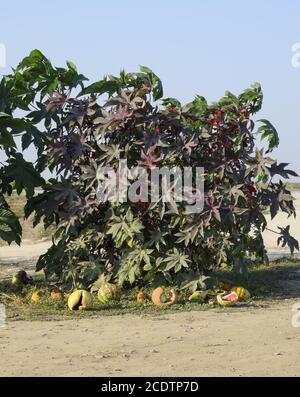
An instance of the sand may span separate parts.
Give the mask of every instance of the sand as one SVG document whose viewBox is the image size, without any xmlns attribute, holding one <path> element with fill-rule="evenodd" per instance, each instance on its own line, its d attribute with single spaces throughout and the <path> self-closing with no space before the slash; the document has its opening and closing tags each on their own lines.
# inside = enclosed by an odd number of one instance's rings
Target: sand
<svg viewBox="0 0 300 397">
<path fill-rule="evenodd" d="M 6 363 L 0 369 L 0 376 L 228 376 L 300 376 L 300 328 L 294 328 L 291 323 L 292 315 L 292 305 L 296 301 L 289 300 L 279 304 L 274 303 L 262 308 L 251 307 L 246 309 L 219 309 L 201 312 L 175 313 L 143 317 L 129 315 L 75 320 L 54 321 L 10 322 L 0 330 L 0 348 L 2 360 Z"/>
</svg>

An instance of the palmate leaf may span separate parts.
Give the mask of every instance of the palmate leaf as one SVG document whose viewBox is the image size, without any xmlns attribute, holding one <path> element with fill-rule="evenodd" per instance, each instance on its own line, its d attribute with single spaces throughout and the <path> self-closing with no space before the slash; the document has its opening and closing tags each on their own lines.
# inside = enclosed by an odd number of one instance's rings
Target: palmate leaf
<svg viewBox="0 0 300 397">
<path fill-rule="evenodd" d="M 292 256 L 294 253 L 295 249 L 299 251 L 299 243 L 294 237 L 290 235 L 289 230 L 290 232 L 290 227 L 289 225 L 286 227 L 278 227 L 278 228 L 280 231 L 280 237 L 278 237 L 277 242 L 278 245 L 282 244 L 280 245 L 283 247 L 288 246 Z"/>
<path fill-rule="evenodd" d="M 22 132 L 26 130 L 27 124 L 26 122 L 20 119 L 13 118 L 12 116 L 5 113 L 4 112 L 0 112 L 0 146 L 1 146 L 6 150 L 10 148 L 16 148 L 16 143 L 15 143 L 13 135 L 17 133 Z"/>
<path fill-rule="evenodd" d="M 233 198 L 234 200 L 234 205 L 236 206 L 238 202 L 240 197 L 244 198 L 245 196 L 244 192 L 240 189 L 243 187 L 243 184 L 239 184 L 231 186 L 230 186 L 225 189 L 224 188 L 224 192 L 229 198 Z"/>
<path fill-rule="evenodd" d="M 44 180 L 37 171 L 33 167 L 32 163 L 25 161 L 23 157 L 20 153 L 16 153 L 14 156 L 9 159 L 9 164 L 6 168 L 6 175 L 14 180 L 14 184 L 17 192 L 19 195 L 24 189 L 28 197 L 33 196 L 35 188 L 44 185 Z"/>
<path fill-rule="evenodd" d="M 168 271 L 172 269 L 174 269 L 175 273 L 179 272 L 182 268 L 188 268 L 191 261 L 190 261 L 189 257 L 181 252 L 179 252 L 177 248 L 174 248 L 172 252 L 167 255 L 163 262 L 166 264 L 164 270 L 164 271 Z"/>
<path fill-rule="evenodd" d="M 10 210 L 3 197 L 0 200 L 0 239 L 4 240 L 9 244 L 14 241 L 19 245 L 21 241 L 21 237 L 22 229 L 17 216 Z"/>
<path fill-rule="evenodd" d="M 188 113 L 188 115 L 194 114 L 198 117 L 205 113 L 206 112 L 208 108 L 208 104 L 205 98 L 202 96 L 197 95 L 195 99 L 191 102 L 182 107 L 182 112 L 183 114 Z"/>
<path fill-rule="evenodd" d="M 30 126 L 22 136 L 22 149 L 23 151 L 27 149 L 33 143 L 40 157 L 47 143 L 46 135 L 41 133 L 38 129 L 33 126 L 31 128 Z"/>
<path fill-rule="evenodd" d="M 12 116 L 2 112 L 1 114 L 0 112 L 0 129 L 9 128 L 11 129 L 11 133 L 14 134 L 23 132 L 33 127 L 31 123 L 25 120 L 17 118 L 15 118 Z"/>
<path fill-rule="evenodd" d="M 277 164 L 277 162 L 273 164 L 272 164 L 269 170 L 271 177 L 272 177 L 275 175 L 279 175 L 286 179 L 289 179 L 290 176 L 298 177 L 299 176 L 295 171 L 285 168 L 290 164 L 288 163 L 283 163 Z"/>
<path fill-rule="evenodd" d="M 142 269 L 147 270 L 151 269 L 151 255 L 153 251 L 152 249 L 145 249 L 141 247 L 138 247 L 134 250 L 130 251 L 126 250 L 124 255 L 121 259 L 121 266 L 118 272 L 118 280 L 121 285 L 126 281 L 132 284 L 135 282 L 142 273 Z"/>
<path fill-rule="evenodd" d="M 212 279 L 210 277 L 206 276 L 199 272 L 195 272 L 189 271 L 191 272 L 186 273 L 183 275 L 179 275 L 178 277 L 180 284 L 180 288 L 183 290 L 187 290 L 191 292 L 191 293 L 199 289 L 204 291 L 207 287 L 207 283 Z"/>
<path fill-rule="evenodd" d="M 270 121 L 269 121 L 265 119 L 261 119 L 257 121 L 263 123 L 263 125 L 258 128 L 257 133 L 257 134 L 261 134 L 261 140 L 266 139 L 268 140 L 269 144 L 268 149 L 266 153 L 272 152 L 274 149 L 278 147 L 280 141 L 279 140 L 279 136 L 277 131 Z"/>
<path fill-rule="evenodd" d="M 262 106 L 263 96 L 261 88 L 261 86 L 259 83 L 255 83 L 251 85 L 251 87 L 246 89 L 243 93 L 238 96 L 239 104 L 241 103 L 245 106 L 246 106 L 248 111 L 252 114 L 256 113 L 260 110 Z"/>
<path fill-rule="evenodd" d="M 169 233 L 168 232 L 160 230 L 154 230 L 150 232 L 151 234 L 151 236 L 148 244 L 150 245 L 148 246 L 155 246 L 156 250 L 159 251 L 160 251 L 161 247 L 161 245 L 166 246 L 167 244 L 164 237 L 165 236 Z"/>
<path fill-rule="evenodd" d="M 118 84 L 114 81 L 109 80 L 106 78 L 102 80 L 101 80 L 90 85 L 82 89 L 82 90 L 78 95 L 78 97 L 89 94 L 92 94 L 101 95 L 108 92 L 109 96 L 110 96 L 119 91 L 120 88 Z"/>
<path fill-rule="evenodd" d="M 102 160 L 106 159 L 106 162 L 109 163 L 114 159 L 117 160 L 119 160 L 120 156 L 120 145 L 115 145 L 113 144 L 109 146 L 108 145 L 100 144 L 99 147 L 104 153 L 101 155 L 100 160 Z"/>
<path fill-rule="evenodd" d="M 269 157 L 264 157 L 264 149 L 258 149 L 257 147 L 255 154 L 255 158 L 251 159 L 251 163 L 250 167 L 246 170 L 245 174 L 245 178 L 246 177 L 251 173 L 253 172 L 255 176 L 259 176 L 263 175 L 266 177 L 270 175 L 270 170 L 269 166 L 275 163 L 276 161 Z"/>
<path fill-rule="evenodd" d="M 223 97 L 220 99 L 219 104 L 220 105 L 223 107 L 224 106 L 238 106 L 239 104 L 239 100 L 234 94 L 229 91 L 226 91 Z"/>
<path fill-rule="evenodd" d="M 11 92 L 7 86 L 7 79 L 9 79 L 5 76 L 1 79 L 0 84 L 0 112 L 9 113 L 7 112 L 11 113 L 12 109 L 11 108 L 11 99 L 10 101 Z"/>
<path fill-rule="evenodd" d="M 36 271 L 45 270 L 46 276 L 50 276 L 54 274 L 60 276 L 62 272 L 64 266 L 67 260 L 66 249 L 67 245 L 65 241 L 62 240 L 57 243 L 52 245 L 47 251 L 46 253 L 40 256 L 36 264 Z"/>
<path fill-rule="evenodd" d="M 36 49 L 32 50 L 28 56 L 27 56 L 18 64 L 17 71 L 23 70 L 24 68 L 33 67 L 41 67 L 42 63 L 45 62 L 49 62 L 47 59 L 40 50 Z"/>
<path fill-rule="evenodd" d="M 4 113 L 0 113 L 0 145 L 5 146 L 3 147 L 10 146 L 16 148 L 16 145 L 14 141 L 14 135 L 18 134 L 22 134 L 22 149 L 23 151 L 28 148 L 31 143 L 33 143 L 40 153 L 43 151 L 46 141 L 45 137 L 38 129 L 34 124 L 27 120 L 23 119 L 15 118 L 10 115 Z"/>
<path fill-rule="evenodd" d="M 0 146 L 1 146 L 6 150 L 8 150 L 12 148 L 16 148 L 17 147 L 12 134 L 9 132 L 8 132 L 6 128 L 3 129 L 2 130 L 0 126 Z"/>
<path fill-rule="evenodd" d="M 124 242 L 132 239 L 144 229 L 144 227 L 138 218 L 134 218 L 132 213 L 130 209 L 128 209 L 126 215 L 122 215 L 118 217 L 116 217 L 109 223 L 109 227 L 107 231 L 107 234 L 111 235 L 117 247 L 121 247 Z"/>
<path fill-rule="evenodd" d="M 186 248 L 189 244 L 194 242 L 195 238 L 203 233 L 203 226 L 202 222 L 198 222 L 198 223 L 190 225 L 189 225 L 180 231 L 174 234 L 177 238 L 176 243 L 180 244 L 180 243 L 184 242 Z"/>
<path fill-rule="evenodd" d="M 150 81 L 152 85 L 153 98 L 155 101 L 161 99 L 163 95 L 163 88 L 162 83 L 158 76 L 149 68 L 145 66 L 140 66 L 140 70 Z"/>
<path fill-rule="evenodd" d="M 264 253 L 263 241 L 248 238 L 252 230 L 262 231 L 266 226 L 265 213 L 270 209 L 273 215 L 279 210 L 294 215 L 295 209 L 291 195 L 271 179 L 276 173 L 285 179 L 294 174 L 284 163 L 276 164 L 261 151 L 254 152 L 255 141 L 252 115 L 260 109 L 263 97 L 260 85 L 256 83 L 238 96 L 227 92 L 220 101 L 209 105 L 201 95 L 185 107 L 175 98 L 162 99 L 163 92 L 161 80 L 148 67 L 142 66 L 138 74 L 121 71 L 120 76 L 109 76 L 84 88 L 84 77 L 78 73 L 75 65 L 68 61 L 66 68 L 56 67 L 38 50 L 33 50 L 10 75 L 3 78 L 0 84 L 0 111 L 5 112 L 0 117 L 0 145 L 5 149 L 8 159 L 6 165 L 0 169 L 0 191 L 10 194 L 15 186 L 18 190 L 27 189 L 27 195 L 32 195 L 35 187 L 41 183 L 39 172 L 46 168 L 63 172 L 42 186 L 44 191 L 29 199 L 25 208 L 25 214 L 35 213 L 34 224 L 41 222 L 46 226 L 57 225 L 54 237 L 58 243 L 38 262 L 48 275 L 56 274 L 65 282 L 76 278 L 80 285 L 88 287 L 94 280 L 98 271 L 111 273 L 119 283 L 143 285 L 159 281 L 159 285 L 176 284 L 190 289 L 203 288 L 203 274 L 210 273 L 223 263 L 233 264 L 237 261 L 246 263 L 247 257 Z M 156 166 L 203 167 L 207 170 L 204 183 L 206 200 L 203 213 L 187 214 L 175 195 L 170 205 L 162 200 L 151 204 L 103 200 L 98 196 L 100 186 L 96 179 L 103 180 L 105 167 L 117 164 L 125 158 L 131 169 L 142 162 L 147 172 Z M 36 146 L 38 159 L 35 166 L 14 154 L 18 151 L 13 139 L 17 133 L 22 135 L 22 149 L 26 150 L 32 143 Z M 267 140 L 271 151 L 278 143 L 278 134 L 271 123 L 262 119 L 258 134 Z M 278 236 L 280 244 L 289 245 L 293 251 L 299 247 L 285 228 Z M 9 227 L 2 222 L 2 233 L 9 231 Z M 100 235 L 91 235 L 85 231 L 98 231 Z M 22 111 L 22 119 L 12 117 Z M 46 132 L 38 131 L 40 124 Z"/>
<path fill-rule="evenodd" d="M 128 257 L 126 256 L 125 258 L 121 258 L 121 266 L 119 270 L 117 275 L 119 284 L 122 285 L 126 282 L 129 282 L 129 284 L 133 284 L 136 280 L 140 278 L 142 272 L 141 271 L 141 267 L 139 262 L 134 259 L 136 258 Z"/>
<path fill-rule="evenodd" d="M 93 284 L 94 280 L 98 278 L 100 274 L 103 274 L 105 270 L 104 265 L 98 260 L 88 260 L 84 261 L 80 261 L 71 266 L 69 275 L 69 280 L 78 288 L 83 288 L 88 284 L 90 289 Z M 76 280 L 74 284 L 74 275 Z M 68 281 L 68 278 L 65 279 Z"/>
</svg>

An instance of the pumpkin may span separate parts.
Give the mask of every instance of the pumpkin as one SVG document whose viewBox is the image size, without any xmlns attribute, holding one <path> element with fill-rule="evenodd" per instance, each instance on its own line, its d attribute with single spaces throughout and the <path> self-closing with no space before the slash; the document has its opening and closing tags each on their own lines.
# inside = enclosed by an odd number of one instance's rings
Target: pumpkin
<svg viewBox="0 0 300 397">
<path fill-rule="evenodd" d="M 137 303 L 143 304 L 147 302 L 147 298 L 144 292 L 143 291 L 139 291 L 137 294 L 136 299 Z"/>
<path fill-rule="evenodd" d="M 89 308 L 92 302 L 92 296 L 88 291 L 82 290 L 76 290 L 69 296 L 68 301 L 68 306 L 70 310 L 83 310 Z"/>
<path fill-rule="evenodd" d="M 249 291 L 246 289 L 242 287 L 234 287 L 230 290 L 233 292 L 237 293 L 238 296 L 240 300 L 246 300 L 250 299 L 251 296 Z"/>
<path fill-rule="evenodd" d="M 58 288 L 54 288 L 50 293 L 50 295 L 53 300 L 60 299 L 62 298 L 62 293 Z"/>
<path fill-rule="evenodd" d="M 164 297 L 165 291 L 163 288 L 159 287 L 153 290 L 151 298 L 153 303 L 158 306 L 168 306 L 176 303 L 177 297 L 176 291 L 173 289 L 170 290 L 170 297 L 168 301 L 165 301 Z"/>
<path fill-rule="evenodd" d="M 42 296 L 42 292 L 40 291 L 36 291 L 34 292 L 33 292 L 31 296 L 31 300 L 36 303 L 39 302 Z"/>
</svg>

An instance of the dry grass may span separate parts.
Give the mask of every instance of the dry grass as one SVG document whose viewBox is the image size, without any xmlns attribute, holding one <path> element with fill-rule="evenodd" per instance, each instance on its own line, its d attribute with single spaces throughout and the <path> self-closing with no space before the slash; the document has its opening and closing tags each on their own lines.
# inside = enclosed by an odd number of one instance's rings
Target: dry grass
<svg viewBox="0 0 300 397">
<path fill-rule="evenodd" d="M 300 190 L 300 183 L 295 183 L 289 182 L 287 185 L 288 189 L 295 190 Z"/>
</svg>

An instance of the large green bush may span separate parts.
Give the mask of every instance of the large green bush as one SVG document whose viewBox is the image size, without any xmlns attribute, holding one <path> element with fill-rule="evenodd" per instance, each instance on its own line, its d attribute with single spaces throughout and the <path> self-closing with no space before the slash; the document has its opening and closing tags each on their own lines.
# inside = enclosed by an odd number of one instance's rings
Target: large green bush
<svg viewBox="0 0 300 397">
<path fill-rule="evenodd" d="M 4 77 L 1 83 L 1 144 L 5 145 L 8 161 L 1 169 L 2 192 L 10 193 L 13 186 L 19 192 L 25 187 L 29 198 L 26 208 L 26 216 L 35 213 L 35 223 L 44 222 L 46 228 L 53 224 L 57 225 L 52 247 L 38 261 L 37 270 L 43 269 L 48 277 L 58 277 L 73 284 L 86 286 L 94 282 L 102 272 L 110 273 L 122 284 L 164 283 L 175 284 L 194 289 L 202 283 L 204 274 L 226 263 L 242 269 L 254 257 L 266 262 L 267 256 L 261 232 L 266 228 L 266 210 L 274 218 L 279 210 L 295 216 L 293 199 L 284 182 L 293 172 L 269 157 L 269 153 L 279 144 L 278 133 L 268 120 L 258 120 L 258 129 L 251 117 L 261 109 L 263 97 L 260 85 L 256 83 L 237 97 L 228 91 L 218 102 L 209 105 L 202 96 L 198 96 L 190 103 L 184 106 L 175 98 L 163 98 L 162 82 L 149 68 L 141 67 L 138 73 L 126 73 L 122 71 L 118 77 L 110 76 L 90 85 L 83 85 L 86 80 L 69 61 L 66 69 L 55 67 L 36 49 L 18 65 L 11 75 Z M 205 167 L 205 189 L 204 208 L 201 213 L 185 214 L 183 202 L 160 203 L 136 202 L 103 202 L 96 194 L 99 174 L 105 165 L 117 169 L 124 158 L 130 168 L 140 164 L 147 172 L 155 167 Z M 14 133 L 21 134 L 23 151 L 32 143 L 37 148 L 38 158 L 34 166 L 25 162 L 12 143 Z M 288 226 L 278 230 L 279 243 L 288 244 L 292 252 L 299 248 L 296 240 L 291 237 Z M 39 179 L 39 173 L 47 168 L 55 172 L 56 177 L 45 181 Z M 267 142 L 266 152 L 255 147 L 255 134 Z M 43 192 L 33 196 L 33 188 L 39 185 L 43 188 Z M 18 119 L 15 115 L 17 110 L 22 111 L 23 117 Z"/>
</svg>

